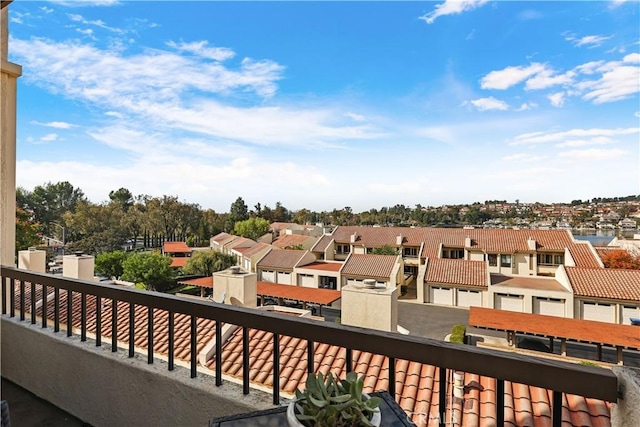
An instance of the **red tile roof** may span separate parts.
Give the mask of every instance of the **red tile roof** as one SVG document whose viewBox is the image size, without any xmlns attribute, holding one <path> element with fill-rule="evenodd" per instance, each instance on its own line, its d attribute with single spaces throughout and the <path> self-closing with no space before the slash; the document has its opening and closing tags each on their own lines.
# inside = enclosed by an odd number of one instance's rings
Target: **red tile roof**
<svg viewBox="0 0 640 427">
<path fill-rule="evenodd" d="M 351 254 L 345 262 L 341 273 L 346 276 L 351 276 L 367 278 L 378 278 L 389 279 L 397 262 L 398 256 L 394 255 Z"/>
<path fill-rule="evenodd" d="M 471 261 L 455 259 L 428 258 L 427 273 L 425 277 L 425 281 L 431 283 L 456 284 L 478 287 L 487 287 L 487 267 L 485 262 L 481 261 Z"/>
<path fill-rule="evenodd" d="M 236 248 L 235 250 L 242 253 L 243 256 L 249 258 L 257 254 L 262 251 L 271 247 L 269 244 L 260 242 L 255 245 L 248 248 Z"/>
<path fill-rule="evenodd" d="M 184 280 L 179 280 L 178 283 L 179 284 L 209 288 L 213 288 L 213 284 L 214 280 L 213 277 L 203 277 L 201 278 L 190 279 Z"/>
<path fill-rule="evenodd" d="M 570 291 L 553 278 L 549 277 L 539 277 L 517 276 L 507 276 L 499 274 L 490 274 L 491 286 L 511 286 L 523 289 L 549 290 L 556 291 L 568 292 Z"/>
<path fill-rule="evenodd" d="M 439 367 L 403 360 L 396 360 L 396 400 L 405 412 L 412 416 L 412 421 L 421 427 L 428 427 L 437 424 L 440 387 L 439 380 Z M 451 421 L 454 416 L 458 421 L 451 424 L 457 426 L 496 425 L 496 380 L 467 373 L 463 381 L 463 399 L 455 399 L 447 405 L 446 419 Z M 540 388 L 505 381 L 505 426 L 547 426 L 551 424 L 551 392 Z M 296 388 L 304 389 L 307 373 L 307 340 L 280 335 L 280 388 L 287 393 L 293 393 Z M 563 401 L 563 425 L 592 426 L 610 425 L 610 413 L 611 405 L 603 401 L 576 396 L 566 395 Z M 273 369 L 273 333 L 249 329 L 250 368 L 249 377 L 252 383 L 265 387 L 272 387 Z M 388 390 L 389 374 L 389 362 L 387 357 L 354 350 L 352 355 L 356 373 L 365 377 L 364 391 Z M 325 374 L 330 371 L 341 378 L 346 375 L 346 353 L 345 348 L 314 342 L 314 371 Z M 224 346 L 222 357 L 222 371 L 238 379 L 242 378 L 242 329 L 238 329 Z M 215 358 L 206 363 L 208 368 L 215 371 Z M 448 381 L 447 395 L 452 396 L 452 381 Z"/>
<path fill-rule="evenodd" d="M 560 338 L 565 338 L 584 342 L 597 343 L 614 346 L 621 346 L 634 349 L 640 349 L 640 333 L 637 326 L 625 325 L 534 314 L 522 313 L 478 307 L 470 307 L 468 326 L 535 334 Z"/>
<path fill-rule="evenodd" d="M 186 243 L 182 242 L 164 242 L 163 247 L 163 253 L 167 254 L 174 253 L 191 253 L 192 249 L 187 246 Z"/>
<path fill-rule="evenodd" d="M 566 267 L 566 271 L 570 282 L 576 296 L 634 301 L 640 303 L 640 270 L 605 269 L 603 268 L 588 268 Z"/>
<path fill-rule="evenodd" d="M 237 250 L 241 248 L 247 248 L 255 246 L 258 243 L 253 240 L 248 238 L 242 237 L 240 237 L 234 240 L 233 240 L 228 244 L 226 246 L 227 249 L 233 249 Z"/>
<path fill-rule="evenodd" d="M 306 251 L 282 249 L 273 249 L 257 263 L 257 268 L 267 269 L 290 270 L 296 265 L 307 252 Z"/>
<path fill-rule="evenodd" d="M 292 234 L 286 234 L 279 237 L 272 242 L 272 245 L 277 247 L 284 248 L 294 246 L 301 245 L 311 239 L 315 239 L 315 238 L 308 236 Z"/>
<path fill-rule="evenodd" d="M 336 290 L 313 288 L 291 285 L 287 285 L 271 283 L 259 281 L 257 284 L 257 294 L 260 295 L 278 298 L 282 298 L 299 301 L 325 305 L 329 305 L 341 298 L 341 292 Z"/>
<path fill-rule="evenodd" d="M 171 263 L 170 267 L 177 268 L 184 267 L 187 263 L 190 258 L 188 257 L 171 257 Z"/>
<path fill-rule="evenodd" d="M 312 248 L 313 253 L 314 252 L 320 252 L 320 253 L 324 252 L 327 248 L 329 244 L 333 239 L 333 235 L 323 235 L 318 241 Z"/>
<path fill-rule="evenodd" d="M 299 268 L 326 271 L 331 271 L 338 272 L 343 265 L 343 262 L 331 262 L 317 261 L 303 266 L 299 266 Z"/>
</svg>

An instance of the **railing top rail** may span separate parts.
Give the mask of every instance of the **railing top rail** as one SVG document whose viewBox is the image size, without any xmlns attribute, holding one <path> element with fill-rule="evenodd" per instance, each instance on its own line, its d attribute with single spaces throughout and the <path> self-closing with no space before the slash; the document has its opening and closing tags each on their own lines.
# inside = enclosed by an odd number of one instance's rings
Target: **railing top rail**
<svg viewBox="0 0 640 427">
<path fill-rule="evenodd" d="M 62 289 L 174 312 L 299 338 L 427 364 L 540 387 L 547 389 L 613 402 L 617 400 L 618 392 L 617 377 L 609 370 L 596 367 L 579 365 L 557 360 L 539 358 L 495 350 L 451 343 L 425 338 L 287 316 L 246 308 L 189 299 L 161 293 L 144 291 L 33 272 L 2 266 L 1 278 L 21 280 Z"/>
</svg>

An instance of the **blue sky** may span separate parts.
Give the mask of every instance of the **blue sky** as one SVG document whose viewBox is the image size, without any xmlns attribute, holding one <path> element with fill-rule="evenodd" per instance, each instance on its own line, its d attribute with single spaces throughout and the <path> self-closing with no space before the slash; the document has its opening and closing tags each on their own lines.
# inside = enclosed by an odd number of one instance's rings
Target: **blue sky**
<svg viewBox="0 0 640 427">
<path fill-rule="evenodd" d="M 282 203 L 289 209 L 327 210 L 349 206 L 358 211 L 401 203 L 411 206 L 465 203 L 495 199 L 550 202 L 640 193 L 640 4 L 636 1 L 537 2 L 468 0 L 432 2 L 271 2 L 37 1 L 16 0 L 10 7 L 10 60 L 24 66 L 19 83 L 17 184 L 29 189 L 44 182 L 68 180 L 95 202 L 107 200 L 109 191 L 125 186 L 135 194 L 169 195 L 222 212 L 240 195 L 249 205 Z"/>
</svg>

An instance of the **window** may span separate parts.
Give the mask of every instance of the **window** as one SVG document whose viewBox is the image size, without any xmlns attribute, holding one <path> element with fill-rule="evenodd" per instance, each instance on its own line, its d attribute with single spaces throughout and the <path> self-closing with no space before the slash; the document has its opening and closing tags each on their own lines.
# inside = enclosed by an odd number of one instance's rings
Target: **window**
<svg viewBox="0 0 640 427">
<path fill-rule="evenodd" d="M 564 264 L 564 254 L 559 254 L 541 253 L 537 255 L 537 259 L 538 265 L 552 265 L 556 266 L 559 265 Z"/>
<path fill-rule="evenodd" d="M 349 254 L 350 252 L 350 245 L 342 245 L 338 244 L 336 248 L 336 253 L 339 254 Z"/>
<path fill-rule="evenodd" d="M 454 259 L 463 259 L 464 257 L 464 249 L 443 249 L 443 258 Z"/>
<path fill-rule="evenodd" d="M 497 266 L 497 255 L 495 254 L 488 254 L 487 257 L 489 264 L 489 266 L 493 266 L 493 267 Z"/>
<path fill-rule="evenodd" d="M 409 257 L 417 257 L 418 248 L 411 247 L 407 247 L 403 249 L 403 252 L 404 256 Z"/>
<path fill-rule="evenodd" d="M 366 254 L 372 254 L 374 249 L 375 248 L 366 248 Z"/>
<path fill-rule="evenodd" d="M 501 255 L 501 267 L 511 267 L 511 255 L 503 255 L 505 254 Z"/>
</svg>

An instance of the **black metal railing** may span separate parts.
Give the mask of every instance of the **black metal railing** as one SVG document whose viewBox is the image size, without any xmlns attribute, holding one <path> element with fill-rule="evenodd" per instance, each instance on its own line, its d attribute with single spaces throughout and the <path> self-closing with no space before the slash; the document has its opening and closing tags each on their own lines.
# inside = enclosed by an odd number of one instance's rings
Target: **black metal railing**
<svg viewBox="0 0 640 427">
<path fill-rule="evenodd" d="M 496 419 L 501 426 L 504 419 L 505 380 L 552 390 L 553 426 L 561 426 L 562 394 L 566 393 L 613 402 L 617 402 L 618 392 L 617 378 L 610 370 L 558 361 L 404 335 L 275 314 L 242 307 L 211 303 L 164 294 L 144 291 L 31 272 L 10 267 L 1 267 L 2 315 L 15 317 L 17 308 L 20 320 L 26 321 L 26 297 L 30 299 L 30 323 L 36 324 L 36 296 L 39 289 L 43 299 L 41 322 L 43 328 L 47 327 L 46 296 L 51 288 L 54 292 L 53 331 L 60 332 L 60 289 L 67 292 L 66 334 L 72 336 L 72 301 L 74 292 L 81 297 L 81 339 L 86 341 L 87 317 L 86 312 L 87 296 L 95 297 L 96 301 L 111 300 L 112 320 L 111 325 L 112 351 L 117 351 L 117 302 L 129 303 L 129 357 L 134 357 L 134 306 L 139 305 L 148 308 L 147 328 L 148 340 L 147 353 L 148 363 L 153 363 L 153 309 L 165 310 L 169 313 L 168 334 L 168 370 L 174 370 L 174 319 L 176 314 L 190 316 L 190 364 L 192 377 L 197 376 L 196 331 L 197 318 L 215 320 L 215 385 L 222 385 L 222 343 L 221 323 L 228 323 L 243 328 L 243 393 L 249 394 L 249 328 L 273 333 L 273 403 L 280 404 L 279 363 L 279 348 L 280 336 L 290 336 L 308 341 L 307 361 L 309 372 L 314 372 L 314 343 L 324 343 L 346 348 L 346 371 L 353 369 L 353 349 L 389 357 L 389 393 L 395 397 L 396 375 L 395 368 L 397 360 L 408 360 L 439 367 L 440 390 L 447 390 L 447 369 L 471 373 L 496 379 Z M 444 426 L 447 393 L 439 392 L 440 424 Z M 96 304 L 96 325 L 100 324 L 102 304 Z M 96 345 L 101 346 L 101 329 L 97 329 Z M 30 284 L 30 294 L 26 294 L 26 284 Z"/>
</svg>

